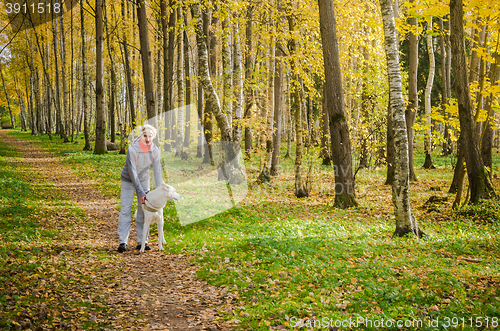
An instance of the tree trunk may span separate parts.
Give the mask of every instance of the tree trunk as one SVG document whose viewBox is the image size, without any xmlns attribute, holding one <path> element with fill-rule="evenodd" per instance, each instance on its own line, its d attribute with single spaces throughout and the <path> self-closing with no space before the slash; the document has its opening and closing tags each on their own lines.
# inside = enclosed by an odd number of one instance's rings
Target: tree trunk
<svg viewBox="0 0 500 331">
<path fill-rule="evenodd" d="M 233 81 L 232 76 L 233 67 L 232 62 L 232 53 L 231 49 L 232 43 L 232 30 L 229 26 L 229 19 L 225 18 L 222 23 L 222 55 L 223 77 L 223 89 L 222 110 L 228 117 L 230 126 L 232 126 L 233 111 L 232 106 L 232 85 Z"/>
<path fill-rule="evenodd" d="M 27 130 L 26 119 L 26 109 L 25 105 L 22 91 L 18 89 L 16 76 L 14 76 L 15 91 L 18 96 L 20 108 L 20 114 L 19 114 L 21 130 L 25 131 Z"/>
<path fill-rule="evenodd" d="M 176 151 L 176 156 L 183 157 L 183 150 L 184 144 L 183 140 L 184 136 L 184 92 L 184 63 L 183 28 L 184 19 L 183 18 L 182 8 L 180 5 L 177 9 L 178 13 L 178 24 L 179 28 L 177 36 L 177 43 L 178 49 L 177 56 L 177 86 L 178 90 L 177 97 L 177 107 L 178 111 L 177 122 Z"/>
<path fill-rule="evenodd" d="M 262 181 L 270 181 L 271 177 L 270 176 L 272 153 L 273 155 L 273 127 L 275 101 L 274 77 L 275 75 L 275 46 L 273 38 L 271 38 L 271 42 L 269 50 L 268 77 L 267 105 L 266 128 L 265 135 L 266 151 L 263 166 L 260 173 L 259 178 Z M 271 27 L 275 24 L 271 19 L 272 22 L 270 23 Z"/>
<path fill-rule="evenodd" d="M 129 105 L 130 113 L 131 129 L 134 129 L 136 125 L 136 115 L 134 101 L 134 89 L 132 79 L 132 72 L 130 64 L 130 58 L 128 49 L 127 32 L 124 25 L 123 28 L 123 34 L 122 41 L 124 56 L 125 67 L 125 71 L 127 86 L 127 98 Z M 126 16 L 125 9 L 125 0 L 122 0 L 122 20 L 125 20 Z M 164 3 L 162 0 L 162 7 Z M 126 132 L 126 128 L 122 128 L 125 130 Z"/>
<path fill-rule="evenodd" d="M 278 169 L 280 152 L 281 142 L 282 120 L 283 108 L 284 102 L 283 79 L 283 70 L 284 66 L 282 60 L 281 60 L 284 55 L 283 51 L 281 49 L 281 45 L 278 43 L 276 47 L 276 53 L 277 59 L 275 63 L 274 88 L 274 115 L 273 138 L 273 150 L 271 162 L 270 175 L 272 176 L 276 176 L 280 173 Z"/>
<path fill-rule="evenodd" d="M 185 118 L 185 122 L 184 147 L 188 148 L 190 146 L 191 126 L 191 102 L 192 104 L 191 95 L 192 91 L 191 90 L 191 75 L 189 53 L 189 40 L 188 35 L 185 29 L 183 34 L 184 40 L 184 67 L 185 73 L 186 95 L 186 102 L 185 100 L 186 107 Z M 184 20 L 185 26 L 189 26 L 186 18 L 187 12 Z"/>
<path fill-rule="evenodd" d="M 4 78 L 3 72 L 3 68 L 0 68 L 0 75 L 1 75 L 4 92 L 6 97 L 9 111 L 10 116 L 11 126 L 14 127 L 14 120 L 12 111 L 10 105 L 10 100 L 5 83 Z"/>
<path fill-rule="evenodd" d="M 240 147 L 241 139 L 241 125 L 238 121 L 242 119 L 243 105 L 243 83 L 244 85 L 243 76 L 243 72 L 242 53 L 241 51 L 239 23 L 240 22 L 236 21 L 233 26 L 233 46 L 234 50 L 233 51 L 234 58 L 233 62 L 234 66 L 233 71 L 234 101 L 233 109 L 234 109 L 233 115 L 234 117 L 233 123 L 232 134 L 235 145 L 238 149 Z"/>
<path fill-rule="evenodd" d="M 36 107 L 36 133 L 39 134 L 43 134 L 42 110 L 42 106 L 41 95 L 39 77 L 38 72 L 36 69 L 33 76 L 33 84 L 35 97 Z"/>
<path fill-rule="evenodd" d="M 304 178 L 303 169 L 303 139 L 302 116 L 302 103 L 300 95 L 300 88 L 299 77 L 295 74 L 296 70 L 295 71 L 296 64 L 292 56 L 291 67 L 291 71 L 293 76 L 292 90 L 294 101 L 294 109 L 296 141 L 295 173 L 295 195 L 297 198 L 308 197 L 311 190 L 309 178 Z M 295 18 L 290 15 L 286 18 L 288 19 L 289 30 L 292 35 L 295 30 Z M 295 55 L 296 49 L 296 41 L 292 38 L 289 42 L 289 52 L 291 56 Z"/>
<path fill-rule="evenodd" d="M 213 130 L 213 122 L 212 105 L 209 101 L 207 92 L 200 81 L 200 84 L 203 88 L 204 101 L 203 126 L 206 145 L 206 148 L 202 164 L 209 164 L 213 165 L 212 142 L 214 133 Z M 216 67 L 216 50 L 215 52 L 217 38 L 213 29 L 210 29 L 210 24 L 214 25 L 217 21 L 217 18 L 213 18 L 211 12 L 206 11 L 202 14 L 203 20 L 203 34 L 205 37 L 205 42 L 207 46 L 207 53 L 208 70 L 210 71 L 210 75 L 215 73 Z"/>
<path fill-rule="evenodd" d="M 66 63 L 66 57 L 65 36 L 64 23 L 62 15 L 56 15 L 56 24 L 60 25 L 60 29 L 58 29 L 60 36 L 60 48 L 61 66 L 62 94 L 61 122 L 63 123 L 62 129 L 64 130 L 63 135 L 64 142 L 69 142 L 69 129 L 70 127 L 69 122 L 69 118 L 70 110 L 68 96 L 70 92 L 69 91 L 67 86 Z"/>
<path fill-rule="evenodd" d="M 433 164 L 432 157 L 432 139 L 431 104 L 431 97 L 434 78 L 435 72 L 435 62 L 433 41 L 432 32 L 432 17 L 430 17 L 427 26 L 427 48 L 429 56 L 429 62 L 430 64 L 427 82 L 425 92 L 425 117 L 426 123 L 425 144 L 425 161 L 423 167 L 426 169 L 431 169 L 435 168 Z"/>
<path fill-rule="evenodd" d="M 104 100 L 103 77 L 103 40 L 104 42 L 103 33 L 103 0 L 96 0 L 95 18 L 96 26 L 96 87 L 96 125 L 95 130 L 96 138 L 94 154 L 104 154 L 107 152 L 106 141 L 106 127 L 104 109 Z"/>
<path fill-rule="evenodd" d="M 495 96 L 491 92 L 485 101 L 487 114 L 487 118 L 485 122 L 483 131 L 480 140 L 481 156 L 485 166 L 489 169 L 489 176 L 491 181 L 492 175 L 492 157 L 493 137 L 492 120 L 495 124 L 494 119 L 495 113 L 492 106 L 493 106 Z M 498 64 L 500 60 L 500 56 L 498 52 L 498 44 L 500 40 L 500 32 L 497 38 L 497 49 L 494 54 L 495 54 L 495 62 L 491 64 L 489 81 L 493 84 L 498 85 L 498 81 L 500 78 L 500 72 L 498 69 Z"/>
<path fill-rule="evenodd" d="M 53 98 L 56 111 L 56 131 L 65 142 L 69 141 L 66 135 L 65 125 L 64 120 L 64 115 L 65 109 L 62 109 L 61 103 L 60 80 L 59 74 L 60 70 L 59 62 L 58 55 L 58 30 L 58 26 L 57 13 L 56 16 L 52 21 L 53 42 L 54 58 L 55 78 L 55 93 L 51 93 Z"/>
<path fill-rule="evenodd" d="M 253 30 L 253 13 L 254 7 L 250 5 L 247 10 L 247 18 L 246 31 L 246 45 L 245 68 L 245 105 L 244 118 L 247 119 L 251 118 L 251 112 L 254 101 L 253 98 L 253 90 L 252 86 L 253 72 L 252 46 Z M 252 144 L 252 132 L 250 127 L 246 126 L 245 129 L 245 155 L 247 158 L 251 158 Z"/>
<path fill-rule="evenodd" d="M 320 128 L 321 132 L 320 135 L 321 139 L 320 156 L 322 159 L 322 165 L 328 166 L 331 165 L 330 141 L 329 118 L 328 113 L 322 105 L 321 109 L 320 120 Z M 322 98 L 322 104 L 324 104 L 325 94 L 324 87 L 324 83 L 321 90 Z"/>
<path fill-rule="evenodd" d="M 220 101 L 215 89 L 212 83 L 208 63 L 208 52 L 205 38 L 202 33 L 203 31 L 203 19 L 201 19 L 198 5 L 193 5 L 193 16 L 197 18 L 196 31 L 197 46 L 198 50 L 199 72 L 201 83 L 207 96 L 207 100 L 216 119 L 220 132 L 222 141 L 231 141 L 231 132 L 227 116 L 222 111 Z"/>
<path fill-rule="evenodd" d="M 107 44 L 107 49 L 110 62 L 109 68 L 110 74 L 109 82 L 108 109 L 109 118 L 110 134 L 110 142 L 115 143 L 116 126 L 115 111 L 116 87 L 116 76 L 114 64 L 113 54 L 114 50 L 111 42 L 112 42 L 108 24 L 108 18 L 107 11 L 105 11 L 106 38 Z"/>
<path fill-rule="evenodd" d="M 394 234 L 396 236 L 403 236 L 409 233 L 412 233 L 419 237 L 423 235 L 412 212 L 409 197 L 409 171 L 408 148 L 408 138 L 406 130 L 406 126 L 405 113 L 400 68 L 398 47 L 393 9 L 390 0 L 380 0 L 380 4 L 382 13 L 385 39 L 385 47 L 389 80 L 390 106 L 394 131 L 395 169 L 395 173 L 394 182 L 392 186 L 393 203 L 395 207 L 396 227 Z"/>
<path fill-rule="evenodd" d="M 31 135 L 35 135 L 36 133 L 36 122 L 34 101 L 33 82 L 33 73 L 31 67 L 30 69 L 30 73 L 29 82 L 25 82 L 26 86 L 26 94 L 29 95 L 29 103 L 30 123 Z"/>
<path fill-rule="evenodd" d="M 449 76 L 448 75 L 447 60 L 450 55 L 448 51 L 448 45 L 450 40 L 446 41 L 444 35 L 448 34 L 444 28 L 443 19 L 439 19 L 439 26 L 441 33 L 439 38 L 440 42 L 441 62 L 442 89 L 442 102 L 441 108 L 443 112 L 443 116 L 445 120 L 444 129 L 442 148 L 442 155 L 447 156 L 452 153 L 451 148 L 451 140 L 449 131 L 448 118 L 448 114 L 446 110 L 447 106 L 449 103 L 449 99 L 451 96 L 449 92 L 450 88 Z"/>
<path fill-rule="evenodd" d="M 418 74 L 417 76 L 418 68 L 418 36 L 416 32 L 418 28 L 418 22 L 417 18 L 411 16 L 409 19 L 409 23 L 412 27 L 412 31 L 409 32 L 409 66 L 408 89 L 408 104 L 405 111 L 405 115 L 408 138 L 409 167 L 410 171 L 410 181 L 417 181 L 417 179 L 414 168 L 413 145 L 413 126 L 415 122 L 416 115 L 418 108 L 418 91 L 417 86 Z M 412 33 L 413 29 L 415 29 L 415 33 Z"/>
<path fill-rule="evenodd" d="M 198 55 L 198 72 L 207 100 L 207 104 L 210 104 L 211 111 L 214 115 L 220 132 L 224 157 L 222 163 L 219 168 L 224 172 L 224 177 L 231 183 L 241 183 L 244 179 L 244 175 L 240 167 L 233 167 L 228 163 L 236 158 L 236 152 L 231 137 L 232 133 L 227 116 L 222 111 L 219 99 L 211 80 L 210 72 L 208 62 L 208 53 L 206 41 L 204 37 L 203 18 L 200 16 L 199 5 L 195 4 L 192 8 L 193 16 L 196 20 L 196 35 Z"/>
<path fill-rule="evenodd" d="M 204 125 L 203 96 L 203 89 L 201 85 L 202 84 L 198 84 L 197 100 L 198 124 L 198 136 L 197 153 L 196 157 L 199 158 L 203 157 L 204 147 Z"/>
<path fill-rule="evenodd" d="M 87 79 L 86 58 L 85 32 L 84 19 L 84 0 L 81 0 L 80 3 L 81 35 L 82 43 L 82 79 L 82 98 L 84 117 L 84 129 L 85 145 L 83 149 L 85 151 L 89 151 L 92 149 L 90 144 L 89 115 L 90 110 L 88 109 L 87 98 Z"/>
<path fill-rule="evenodd" d="M 172 105 L 173 91 L 174 59 L 175 39 L 176 11 L 172 8 L 176 1 L 170 0 L 169 7 L 171 11 L 168 20 L 168 26 L 167 23 L 167 11 L 166 0 L 162 0 L 161 5 L 163 25 L 163 39 L 164 61 L 164 96 L 163 111 L 165 116 L 164 121 L 165 128 L 164 135 L 165 142 L 164 151 L 171 152 L 172 148 L 170 140 L 173 138 Z"/>
<path fill-rule="evenodd" d="M 146 10 L 145 0 L 137 0 L 137 12 L 139 31 L 140 49 L 144 84 L 147 115 L 148 122 L 156 128 L 158 128 L 158 124 L 156 119 L 155 96 L 154 86 L 149 43 L 148 22 Z"/>
<path fill-rule="evenodd" d="M 352 166 L 351 145 L 348 125 L 346 117 L 342 87 L 342 81 L 336 32 L 335 10 L 333 2 L 326 0 L 318 0 L 320 19 L 320 27 L 323 50 L 325 78 L 325 98 L 323 106 L 329 114 L 330 120 L 331 150 L 335 173 L 335 205 L 341 208 L 346 208 L 358 205 L 355 199 L 354 180 Z"/>
<path fill-rule="evenodd" d="M 452 66 L 455 82 L 455 93 L 458 105 L 460 126 L 461 130 L 460 135 L 463 136 L 463 143 L 469 183 L 470 199 L 470 203 L 476 203 L 482 198 L 488 198 L 497 197 L 489 178 L 488 172 L 483 163 L 479 152 L 477 136 L 475 133 L 475 128 L 470 95 L 464 44 L 463 17 L 463 5 L 462 0 L 450 0 L 450 7 L 451 33 L 451 44 L 453 56 L 452 61 Z"/>
</svg>

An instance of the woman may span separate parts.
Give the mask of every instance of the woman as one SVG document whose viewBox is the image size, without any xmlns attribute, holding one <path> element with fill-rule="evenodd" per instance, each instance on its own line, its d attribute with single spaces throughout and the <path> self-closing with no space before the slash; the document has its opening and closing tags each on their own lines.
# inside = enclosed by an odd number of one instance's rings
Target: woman
<svg viewBox="0 0 500 331">
<path fill-rule="evenodd" d="M 156 135 L 156 129 L 151 125 L 147 124 L 141 127 L 141 135 L 133 141 L 127 151 L 127 155 L 125 164 L 121 173 L 121 208 L 118 223 L 119 246 L 117 250 L 121 253 L 127 250 L 127 246 L 131 223 L 131 210 L 135 191 L 138 199 L 138 203 L 145 204 L 146 193 L 150 190 L 150 180 L 149 169 L 153 167 L 156 186 L 157 188 L 164 182 L 162 177 L 160 149 L 152 142 Z M 140 250 L 143 230 L 144 216 L 142 208 L 138 208 L 136 221 L 137 233 L 137 245 L 136 249 Z M 145 249 L 149 250 L 151 249 L 146 242 Z"/>
</svg>

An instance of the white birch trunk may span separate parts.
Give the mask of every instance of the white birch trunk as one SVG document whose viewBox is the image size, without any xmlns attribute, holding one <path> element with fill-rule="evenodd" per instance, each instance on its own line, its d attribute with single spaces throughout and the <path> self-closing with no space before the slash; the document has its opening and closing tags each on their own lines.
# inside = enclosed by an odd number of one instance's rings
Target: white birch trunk
<svg viewBox="0 0 500 331">
<path fill-rule="evenodd" d="M 232 117 L 233 119 L 232 110 L 232 97 L 231 93 L 233 80 L 232 77 L 232 56 L 231 47 L 232 43 L 231 28 L 227 25 L 229 25 L 229 19 L 224 19 L 222 23 L 223 30 L 222 45 L 222 53 L 223 75 L 224 79 L 223 86 L 223 111 L 227 116 L 230 124 L 232 127 Z"/>
<path fill-rule="evenodd" d="M 243 93 L 243 67 L 241 47 L 240 40 L 239 21 L 236 21 L 233 26 L 233 30 L 234 62 L 233 82 L 234 90 L 234 103 L 233 107 L 234 111 L 233 116 L 236 121 L 236 125 L 233 121 L 233 129 L 232 127 L 233 135 L 233 141 L 235 142 L 236 146 L 240 146 L 241 136 L 241 125 L 237 121 L 241 119 L 243 110 L 243 102 L 244 98 Z"/>
<path fill-rule="evenodd" d="M 392 187 L 393 204 L 395 208 L 396 228 L 394 235 L 399 236 L 403 236 L 408 233 L 413 233 L 419 237 L 423 235 L 418 226 L 415 217 L 413 216 L 409 199 L 409 170 L 408 141 L 406 128 L 405 111 L 405 106 L 403 98 L 401 76 L 399 64 L 399 57 L 395 23 L 393 10 L 390 0 L 380 0 L 380 4 L 383 18 L 384 31 L 385 37 L 385 47 L 389 80 L 390 103 L 394 136 L 395 158 L 395 175 Z"/>
<path fill-rule="evenodd" d="M 430 17 L 427 26 L 427 46 L 429 57 L 429 62 L 430 64 L 427 82 L 426 86 L 424 100 L 425 98 L 425 120 L 426 124 L 425 143 L 425 148 L 426 158 L 424 168 L 433 168 L 431 152 L 432 150 L 432 141 L 431 118 L 431 96 L 435 72 L 435 61 L 433 41 L 432 30 L 432 17 Z"/>
</svg>

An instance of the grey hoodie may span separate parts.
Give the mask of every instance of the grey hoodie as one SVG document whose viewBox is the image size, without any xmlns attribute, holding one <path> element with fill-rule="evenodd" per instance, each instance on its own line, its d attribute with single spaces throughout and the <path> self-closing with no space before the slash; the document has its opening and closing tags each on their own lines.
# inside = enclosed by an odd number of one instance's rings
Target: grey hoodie
<svg viewBox="0 0 500 331">
<path fill-rule="evenodd" d="M 159 187 L 163 182 L 161 164 L 161 157 L 159 149 L 153 142 L 146 154 L 142 151 L 139 145 L 140 137 L 139 137 L 134 140 L 129 148 L 128 147 L 126 161 L 121 173 L 121 179 L 133 183 L 136 189 L 137 195 L 140 198 L 146 195 L 146 191 L 142 188 L 141 183 L 142 182 L 149 179 L 149 169 L 153 166 L 156 187 Z"/>
</svg>

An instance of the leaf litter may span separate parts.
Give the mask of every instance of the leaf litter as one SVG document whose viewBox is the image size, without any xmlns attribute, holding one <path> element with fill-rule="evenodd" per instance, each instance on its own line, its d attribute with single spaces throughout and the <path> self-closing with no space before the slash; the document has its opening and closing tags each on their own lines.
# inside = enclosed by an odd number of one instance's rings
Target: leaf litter
<svg viewBox="0 0 500 331">
<path fill-rule="evenodd" d="M 22 153 L 23 158 L 10 158 L 16 165 L 26 169 L 27 180 L 47 182 L 54 201 L 65 200 L 67 206 L 63 208 L 44 201 L 40 201 L 50 212 L 40 219 L 41 227 L 56 227 L 60 232 L 51 240 L 38 239 L 21 245 L 18 250 L 34 248 L 42 254 L 34 255 L 33 268 L 24 273 L 11 265 L 22 262 L 13 253 L 7 252 L 8 257 L 6 263 L 10 265 L 12 285 L 19 286 L 0 285 L 2 292 L 6 290 L 4 317 L 4 326 L 14 329 L 25 329 L 40 330 L 57 328 L 74 330 L 83 329 L 172 330 L 225 330 L 229 328 L 220 318 L 218 311 L 222 309 L 231 309 L 233 297 L 224 286 L 211 286 L 196 277 L 197 267 L 189 262 L 189 256 L 159 252 L 154 244 L 151 251 L 141 254 L 130 249 L 122 254 L 116 253 L 117 241 L 116 229 L 118 216 L 117 201 L 104 195 L 94 187 L 95 182 L 78 177 L 54 155 L 27 141 L 0 133 L 0 138 Z M 133 226 L 130 237 L 135 238 L 135 230 Z M 129 248 L 135 247 L 135 243 L 129 241 Z"/>
</svg>

